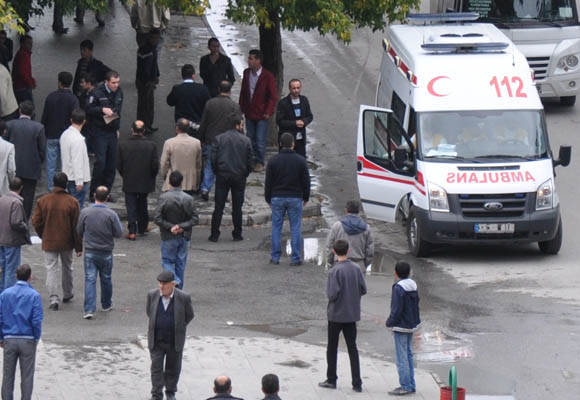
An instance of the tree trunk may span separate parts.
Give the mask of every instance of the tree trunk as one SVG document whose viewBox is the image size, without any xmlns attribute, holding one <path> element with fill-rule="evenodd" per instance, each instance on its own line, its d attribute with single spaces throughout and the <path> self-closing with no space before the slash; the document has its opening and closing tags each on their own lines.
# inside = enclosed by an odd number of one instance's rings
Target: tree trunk
<svg viewBox="0 0 580 400">
<path fill-rule="evenodd" d="M 283 70 L 281 28 L 279 15 L 277 10 L 273 10 L 269 12 L 269 17 L 273 24 L 270 28 L 266 28 L 263 24 L 259 26 L 260 49 L 264 55 L 263 66 L 274 74 L 276 81 L 278 94 L 278 98 L 280 98 L 284 81 Z M 275 121 L 275 115 L 270 119 L 269 128 L 269 132 L 267 142 L 268 145 L 278 147 L 278 130 Z"/>
</svg>

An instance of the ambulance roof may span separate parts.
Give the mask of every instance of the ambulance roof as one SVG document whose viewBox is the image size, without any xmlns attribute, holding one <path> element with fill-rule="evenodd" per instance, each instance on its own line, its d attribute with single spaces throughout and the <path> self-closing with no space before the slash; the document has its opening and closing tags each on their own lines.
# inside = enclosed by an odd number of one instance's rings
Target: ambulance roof
<svg viewBox="0 0 580 400">
<path fill-rule="evenodd" d="M 474 23 L 459 24 L 407 25 L 391 25 L 387 32 L 387 39 L 396 54 L 416 78 L 413 97 L 413 105 L 417 111 L 486 110 L 525 109 L 543 109 L 542 105 L 531 77 L 531 70 L 524 56 L 503 33 L 492 24 Z M 492 50 L 482 48 L 494 43 L 507 43 L 505 50 Z M 422 48 L 425 43 L 433 47 L 444 46 L 461 49 L 440 51 Z M 393 52 L 384 54 L 394 62 Z"/>
</svg>

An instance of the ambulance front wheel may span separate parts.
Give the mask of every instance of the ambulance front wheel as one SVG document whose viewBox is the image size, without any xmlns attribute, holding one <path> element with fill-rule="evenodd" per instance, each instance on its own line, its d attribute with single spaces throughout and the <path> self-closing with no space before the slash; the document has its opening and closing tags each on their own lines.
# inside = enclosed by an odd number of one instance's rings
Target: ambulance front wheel
<svg viewBox="0 0 580 400">
<path fill-rule="evenodd" d="M 431 244 L 423 239 L 423 234 L 422 230 L 421 223 L 417 217 L 416 212 L 414 207 L 410 207 L 409 216 L 407 222 L 407 236 L 408 246 L 411 253 L 416 257 L 423 257 L 428 256 L 431 250 Z"/>
<path fill-rule="evenodd" d="M 538 243 L 540 249 L 544 254 L 554 255 L 558 253 L 561 247 L 562 241 L 562 222 L 560 217 L 558 226 L 557 231 L 555 237 L 551 240 L 539 242 Z"/>
<path fill-rule="evenodd" d="M 564 97 L 560 97 L 560 101 L 563 106 L 574 106 L 576 101 L 576 96 L 562 96 Z"/>
</svg>

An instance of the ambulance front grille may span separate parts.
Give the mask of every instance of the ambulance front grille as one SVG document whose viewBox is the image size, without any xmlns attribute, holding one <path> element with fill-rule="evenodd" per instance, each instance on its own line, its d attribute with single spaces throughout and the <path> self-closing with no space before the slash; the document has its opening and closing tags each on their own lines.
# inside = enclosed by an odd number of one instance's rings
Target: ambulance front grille
<svg viewBox="0 0 580 400">
<path fill-rule="evenodd" d="M 536 81 L 539 81 L 545 79 L 547 75 L 547 72 L 550 60 L 550 57 L 528 57 L 527 60 L 530 66 L 534 71 L 534 77 Z"/>
<path fill-rule="evenodd" d="M 527 193 L 513 193 L 511 194 L 459 194 L 458 199 L 462 214 L 465 218 L 475 218 L 479 219 L 486 218 L 508 218 L 521 217 L 524 213 L 526 209 Z M 502 205 L 501 209 L 486 209 L 484 204 L 499 203 Z"/>
</svg>

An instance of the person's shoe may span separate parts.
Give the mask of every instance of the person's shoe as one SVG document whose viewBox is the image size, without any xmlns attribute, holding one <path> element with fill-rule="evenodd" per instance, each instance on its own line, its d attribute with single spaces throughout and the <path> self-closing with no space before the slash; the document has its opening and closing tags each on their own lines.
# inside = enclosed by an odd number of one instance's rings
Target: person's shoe
<svg viewBox="0 0 580 400">
<path fill-rule="evenodd" d="M 85 24 L 83 23 L 85 22 L 81 19 L 76 17 L 72 19 L 78 24 L 81 25 Z"/>
<path fill-rule="evenodd" d="M 277 260 L 270 259 L 269 264 L 274 265 L 279 265 L 279 261 Z"/>
<path fill-rule="evenodd" d="M 57 34 L 67 34 L 68 32 L 68 28 L 56 28 L 58 29 L 53 29 L 53 31 Z"/>
<path fill-rule="evenodd" d="M 63 303 L 69 303 L 74 297 L 74 295 L 72 295 L 69 297 L 63 298 Z"/>
<path fill-rule="evenodd" d="M 89 320 L 93 318 L 94 316 L 95 315 L 91 312 L 86 312 L 83 317 L 85 319 Z"/>
<path fill-rule="evenodd" d="M 243 236 L 239 235 L 241 236 L 233 236 L 233 241 L 242 241 L 244 240 Z"/>
<path fill-rule="evenodd" d="M 362 391 L 362 386 L 353 386 L 353 391 L 359 393 L 363 392 Z"/>
<path fill-rule="evenodd" d="M 398 396 L 407 395 L 413 393 L 412 391 L 408 391 L 401 387 L 399 387 L 387 393 L 392 396 Z"/>
<path fill-rule="evenodd" d="M 208 239 L 210 242 L 218 242 L 218 240 L 219 238 L 215 236 L 209 236 Z"/>
<path fill-rule="evenodd" d="M 292 262 L 291 261 L 290 266 L 299 266 L 303 265 L 303 262 L 302 261 L 298 261 L 296 262 Z"/>
<path fill-rule="evenodd" d="M 333 383 L 327 380 L 326 380 L 323 382 L 318 383 L 318 386 L 323 388 L 332 389 L 336 389 L 336 383 Z"/>
<path fill-rule="evenodd" d="M 176 398 L 174 393 L 172 392 L 166 392 L 166 400 L 175 400 Z"/>
<path fill-rule="evenodd" d="M 49 305 L 49 309 L 55 311 L 57 311 L 59 308 L 59 304 L 57 303 L 52 303 Z"/>
<path fill-rule="evenodd" d="M 143 232 L 139 232 L 139 236 L 140 234 L 141 236 L 145 235 L 151 231 L 152 229 L 151 225 L 149 223 L 146 228 Z"/>
<path fill-rule="evenodd" d="M 105 308 L 102 309 L 102 312 L 111 312 L 109 311 L 113 310 L 113 303 L 111 303 L 111 305 L 109 307 Z"/>
<path fill-rule="evenodd" d="M 130 233 L 125 236 L 127 240 L 135 241 L 136 239 L 136 234 L 134 233 Z"/>
<path fill-rule="evenodd" d="M 117 198 L 114 195 L 110 194 L 109 193 L 107 201 L 110 203 L 115 203 L 117 202 Z"/>
<path fill-rule="evenodd" d="M 103 28 L 105 25 L 105 21 L 101 19 L 97 19 L 98 26 L 99 28 Z"/>
<path fill-rule="evenodd" d="M 201 191 L 200 198 L 204 201 L 209 201 L 209 195 L 208 191 Z"/>
<path fill-rule="evenodd" d="M 259 163 L 255 165 L 254 172 L 263 172 L 264 170 L 264 165 Z"/>
</svg>

